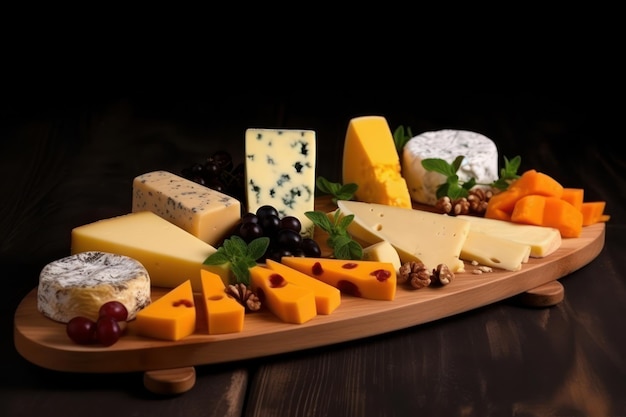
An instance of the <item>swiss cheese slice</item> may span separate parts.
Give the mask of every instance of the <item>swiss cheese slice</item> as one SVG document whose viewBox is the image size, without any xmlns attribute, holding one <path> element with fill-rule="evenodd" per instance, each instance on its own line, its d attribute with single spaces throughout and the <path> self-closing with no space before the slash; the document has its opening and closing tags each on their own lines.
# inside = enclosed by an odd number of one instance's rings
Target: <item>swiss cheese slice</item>
<svg viewBox="0 0 626 417">
<path fill-rule="evenodd" d="M 470 229 L 466 240 L 462 248 L 460 256 L 463 260 L 470 262 L 476 262 L 483 265 L 513 271 L 518 271 L 522 269 L 522 264 L 528 262 L 531 249 L 529 245 L 510 240 L 494 235 L 474 231 Z"/>
<path fill-rule="evenodd" d="M 460 254 L 470 229 L 470 223 L 465 220 L 450 216 L 425 211 L 350 200 L 338 200 L 337 205 L 342 215 L 355 215 L 354 219 L 348 227 L 348 232 L 360 240 L 371 244 L 386 240 L 396 249 L 402 263 L 413 261 L 418 261 L 424 263 L 425 267 L 432 270 L 440 264 L 445 264 L 453 272 L 459 272 L 464 271 L 464 263 L 460 258 Z"/>
</svg>

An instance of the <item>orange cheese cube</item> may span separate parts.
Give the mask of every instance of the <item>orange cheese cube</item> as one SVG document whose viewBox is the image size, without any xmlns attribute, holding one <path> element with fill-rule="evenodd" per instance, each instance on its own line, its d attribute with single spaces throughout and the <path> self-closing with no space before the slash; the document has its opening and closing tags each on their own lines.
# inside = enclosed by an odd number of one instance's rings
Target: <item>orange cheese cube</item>
<svg viewBox="0 0 626 417">
<path fill-rule="evenodd" d="M 257 292 L 262 304 L 266 306 L 271 312 L 284 322 L 298 324 L 304 323 L 316 316 L 316 308 L 315 295 L 313 291 L 304 287 L 290 283 L 288 279 L 283 274 L 263 266 L 258 265 L 250 268 L 250 274 L 252 289 Z"/>
<path fill-rule="evenodd" d="M 287 279 L 290 283 L 311 289 L 315 295 L 316 310 L 318 314 L 328 315 L 334 311 L 341 303 L 341 292 L 335 287 L 318 280 L 274 260 L 267 259 L 266 264 L 269 268 L 277 272 Z"/>
<path fill-rule="evenodd" d="M 208 333 L 212 335 L 219 334 L 240 332 L 243 330 L 245 311 L 244 306 L 234 299 L 226 294 L 225 289 L 226 288 L 220 276 L 211 272 L 205 270 L 201 270 L 201 278 L 202 294 L 204 302 L 204 311 L 206 316 L 208 327 Z"/>
<path fill-rule="evenodd" d="M 176 341 L 190 335 L 195 331 L 196 319 L 196 311 L 194 301 L 194 297 L 190 280 L 187 280 L 158 299 L 137 313 L 134 323 L 134 328 L 139 335 L 154 338 Z"/>
<path fill-rule="evenodd" d="M 296 257 L 282 257 L 281 262 L 288 266 L 337 288 L 343 293 L 364 298 L 378 300 L 391 300 L 395 298 L 397 279 L 396 270 L 392 263 L 386 262 L 350 260 L 331 259 L 327 258 Z"/>
</svg>

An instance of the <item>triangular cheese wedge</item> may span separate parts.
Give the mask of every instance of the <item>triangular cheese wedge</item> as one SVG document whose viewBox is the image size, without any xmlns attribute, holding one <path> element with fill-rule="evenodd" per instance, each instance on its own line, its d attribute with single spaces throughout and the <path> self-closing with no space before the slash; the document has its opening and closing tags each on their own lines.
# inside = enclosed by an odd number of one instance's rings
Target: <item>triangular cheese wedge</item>
<svg viewBox="0 0 626 417">
<path fill-rule="evenodd" d="M 240 332 L 243 330 L 245 313 L 245 307 L 225 292 L 225 285 L 220 276 L 211 272 L 205 270 L 201 270 L 201 278 L 202 294 L 204 302 L 203 306 L 208 328 L 208 333 L 212 335 L 219 334 Z"/>
</svg>

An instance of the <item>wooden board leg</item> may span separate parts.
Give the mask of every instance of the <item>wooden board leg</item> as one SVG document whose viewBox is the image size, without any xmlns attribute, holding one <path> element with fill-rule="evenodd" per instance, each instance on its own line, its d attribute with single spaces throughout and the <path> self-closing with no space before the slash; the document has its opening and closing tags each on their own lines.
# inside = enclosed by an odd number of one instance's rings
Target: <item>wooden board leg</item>
<svg viewBox="0 0 626 417">
<path fill-rule="evenodd" d="M 189 390 L 194 386 L 196 379 L 195 367 L 183 367 L 185 368 L 145 371 L 143 380 L 145 388 L 152 392 L 157 394 L 168 395 L 180 394 Z"/>
<path fill-rule="evenodd" d="M 564 287 L 560 282 L 555 280 L 523 293 L 518 296 L 517 299 L 522 305 L 530 307 L 548 307 L 553 306 L 561 302 L 564 298 Z"/>
</svg>

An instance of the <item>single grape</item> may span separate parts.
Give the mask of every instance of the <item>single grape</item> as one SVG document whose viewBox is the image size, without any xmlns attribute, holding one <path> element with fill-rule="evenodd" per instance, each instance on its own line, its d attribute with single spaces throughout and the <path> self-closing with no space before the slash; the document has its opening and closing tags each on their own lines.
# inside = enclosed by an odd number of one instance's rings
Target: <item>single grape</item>
<svg viewBox="0 0 626 417">
<path fill-rule="evenodd" d="M 248 243 L 255 239 L 263 236 L 264 232 L 262 226 L 257 223 L 251 222 L 246 222 L 241 224 L 238 230 L 238 234 L 242 239 Z"/>
<path fill-rule="evenodd" d="M 259 221 L 259 219 L 257 215 L 253 213 L 249 212 L 242 216 L 240 222 L 243 223 L 241 224 L 250 222 L 253 223 L 258 223 Z"/>
<path fill-rule="evenodd" d="M 219 172 L 232 170 L 233 166 L 233 162 L 232 157 L 227 151 L 222 150 L 218 150 L 211 155 L 207 159 L 207 164 L 213 164 L 218 168 Z"/>
<path fill-rule="evenodd" d="M 269 214 L 271 215 L 259 216 L 260 224 L 263 230 L 263 234 L 272 240 L 276 233 L 279 229 L 280 224 L 280 220 L 278 216 Z"/>
<path fill-rule="evenodd" d="M 283 248 L 274 248 L 268 252 L 266 258 L 269 259 L 273 260 L 277 262 L 281 262 L 281 258 L 284 256 L 294 256 L 292 252 L 287 249 Z"/>
<path fill-rule="evenodd" d="M 301 243 L 300 248 L 303 252 L 304 256 L 309 257 L 321 257 L 321 249 L 318 243 L 314 239 L 309 237 L 303 238 Z"/>
<path fill-rule="evenodd" d="M 106 316 L 114 317 L 113 318 L 118 321 L 126 321 L 128 318 L 128 311 L 124 304 L 118 301 L 113 300 L 105 303 L 100 307 L 99 312 L 99 317 Z"/>
<path fill-rule="evenodd" d="M 289 215 L 284 217 L 280 220 L 280 229 L 288 229 L 293 230 L 299 233 L 300 233 L 301 229 L 301 223 L 300 221 L 297 217 Z"/>
<path fill-rule="evenodd" d="M 260 207 L 256 210 L 256 214 L 259 218 L 261 220 L 268 216 L 272 216 L 279 217 L 279 213 L 277 209 L 274 207 L 270 205 L 265 205 Z"/>
<path fill-rule="evenodd" d="M 284 248 L 288 250 L 294 250 L 300 248 L 302 241 L 302 237 L 299 232 L 297 232 L 291 229 L 281 229 L 277 232 L 275 240 L 276 244 L 279 248 Z"/>
<path fill-rule="evenodd" d="M 69 320 L 69 321 L 66 325 L 66 332 L 69 338 L 74 342 L 82 345 L 95 343 L 96 339 L 96 322 L 86 317 L 80 316 L 76 316 Z"/>
<path fill-rule="evenodd" d="M 121 328 L 118 323 L 113 317 L 109 316 L 102 316 L 97 319 L 96 325 L 96 338 L 98 342 L 104 346 L 110 346 L 117 342 L 121 336 L 122 332 Z"/>
</svg>

